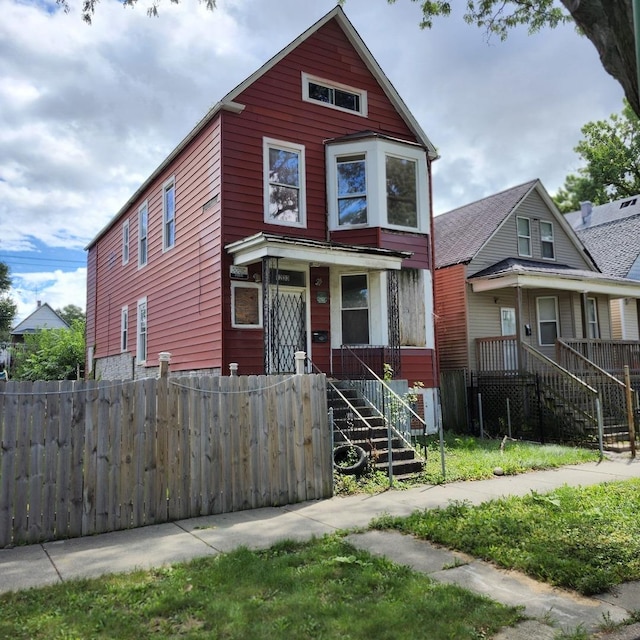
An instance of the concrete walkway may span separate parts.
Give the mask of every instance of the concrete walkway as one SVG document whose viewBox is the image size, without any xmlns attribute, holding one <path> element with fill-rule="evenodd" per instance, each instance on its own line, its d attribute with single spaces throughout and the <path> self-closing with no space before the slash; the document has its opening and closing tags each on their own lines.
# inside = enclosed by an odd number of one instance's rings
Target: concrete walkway
<svg viewBox="0 0 640 640">
<path fill-rule="evenodd" d="M 344 529 L 365 528 L 373 518 L 385 514 L 404 516 L 415 510 L 447 505 L 451 500 L 466 500 L 475 504 L 506 495 L 525 495 L 531 491 L 546 492 L 563 485 L 577 486 L 640 477 L 640 461 L 618 456 L 613 460 L 473 482 L 460 482 L 437 486 L 423 485 L 404 491 L 389 491 L 372 496 L 360 495 L 192 519 L 82 538 L 0 550 L 0 592 L 43 586 L 65 581 L 158 566 L 229 551 L 240 546 L 259 549 L 285 538 L 303 540 Z M 500 570 L 489 564 L 395 532 L 351 533 L 348 538 L 356 547 L 386 556 L 398 563 L 406 564 L 438 581 L 458 584 L 509 605 L 524 605 L 526 615 L 534 619 L 514 628 L 504 629 L 496 638 L 503 640 L 522 638 L 552 638 L 560 631 L 571 632 L 581 627 L 595 634 L 605 621 L 621 622 L 640 609 L 640 583 L 627 583 L 614 592 L 593 598 L 586 598 L 539 583 L 518 573 Z M 635 624 L 603 636 L 612 640 L 640 640 L 640 625 Z"/>
</svg>

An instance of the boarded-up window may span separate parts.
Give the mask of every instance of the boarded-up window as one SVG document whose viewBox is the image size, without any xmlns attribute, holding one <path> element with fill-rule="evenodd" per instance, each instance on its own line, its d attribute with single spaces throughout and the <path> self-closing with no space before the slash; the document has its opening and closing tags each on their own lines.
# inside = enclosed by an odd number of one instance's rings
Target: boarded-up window
<svg viewBox="0 0 640 640">
<path fill-rule="evenodd" d="M 399 303 L 400 345 L 404 346 L 425 347 L 426 345 L 425 287 L 423 270 L 413 269 L 402 269 L 399 274 L 398 281 L 399 289 L 398 293 Z"/>
<path fill-rule="evenodd" d="M 259 286 L 252 285 L 248 283 L 232 283 L 232 327 L 257 328 L 262 326 L 261 315 L 260 292 Z"/>
</svg>

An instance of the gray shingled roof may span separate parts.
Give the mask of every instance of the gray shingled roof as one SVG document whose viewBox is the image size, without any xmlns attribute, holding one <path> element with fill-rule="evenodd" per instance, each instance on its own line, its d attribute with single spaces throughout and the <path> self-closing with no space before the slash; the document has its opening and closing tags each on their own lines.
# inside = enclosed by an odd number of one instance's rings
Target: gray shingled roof
<svg viewBox="0 0 640 640">
<path fill-rule="evenodd" d="M 581 211 L 577 211 L 566 214 L 565 218 L 575 230 L 581 230 L 633 216 L 640 215 L 640 195 L 627 197 L 601 205 L 594 205 L 590 215 L 584 220 Z"/>
<path fill-rule="evenodd" d="M 539 181 L 534 180 L 498 193 L 438 216 L 434 217 L 435 261 L 437 268 L 470 262 L 514 209 Z"/>
<path fill-rule="evenodd" d="M 640 212 L 634 215 L 577 231 L 577 235 L 585 245 L 602 272 L 612 276 L 631 277 L 630 271 L 640 255 Z"/>
</svg>

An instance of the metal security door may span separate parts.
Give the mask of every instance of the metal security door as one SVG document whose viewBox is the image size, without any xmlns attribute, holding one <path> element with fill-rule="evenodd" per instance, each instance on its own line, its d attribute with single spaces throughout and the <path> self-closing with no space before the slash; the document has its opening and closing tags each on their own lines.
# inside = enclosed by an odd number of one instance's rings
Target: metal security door
<svg viewBox="0 0 640 640">
<path fill-rule="evenodd" d="M 305 291 L 287 290 L 280 287 L 272 298 L 273 304 L 270 311 L 271 317 L 271 334 L 268 347 L 267 372 L 271 374 L 280 373 L 295 373 L 295 351 L 306 351 L 306 339 L 305 322 L 306 314 Z"/>
</svg>

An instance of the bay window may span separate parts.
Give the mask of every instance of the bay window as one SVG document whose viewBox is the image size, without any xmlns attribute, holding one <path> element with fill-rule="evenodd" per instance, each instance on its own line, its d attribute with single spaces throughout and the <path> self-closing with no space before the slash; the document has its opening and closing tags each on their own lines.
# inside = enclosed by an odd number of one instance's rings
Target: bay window
<svg viewBox="0 0 640 640">
<path fill-rule="evenodd" d="M 381 227 L 425 233 L 429 232 L 429 211 L 428 174 L 425 150 L 413 144 L 373 135 L 362 140 L 347 139 L 329 142 L 326 147 L 327 161 L 327 186 L 330 229 L 337 230 L 358 226 Z"/>
</svg>

